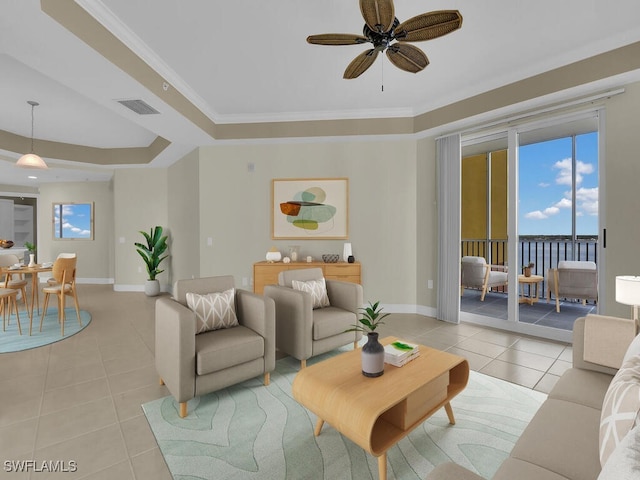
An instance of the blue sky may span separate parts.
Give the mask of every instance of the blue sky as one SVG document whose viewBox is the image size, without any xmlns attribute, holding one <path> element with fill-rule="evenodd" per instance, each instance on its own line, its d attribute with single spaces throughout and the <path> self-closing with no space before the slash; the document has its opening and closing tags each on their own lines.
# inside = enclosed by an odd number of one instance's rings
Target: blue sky
<svg viewBox="0 0 640 480">
<path fill-rule="evenodd" d="M 64 204 L 62 210 L 62 216 L 63 238 L 91 238 L 91 204 L 87 203 L 85 204 Z M 60 212 L 57 208 L 54 213 L 55 238 L 60 238 Z"/>
<path fill-rule="evenodd" d="M 572 146 L 571 138 L 563 138 L 521 147 L 519 151 L 519 208 L 518 229 L 520 235 L 571 235 L 571 168 Z M 578 235 L 596 235 L 598 231 L 598 191 L 597 132 L 576 136 L 577 184 L 576 206 L 577 210 L 576 229 Z"/>
</svg>

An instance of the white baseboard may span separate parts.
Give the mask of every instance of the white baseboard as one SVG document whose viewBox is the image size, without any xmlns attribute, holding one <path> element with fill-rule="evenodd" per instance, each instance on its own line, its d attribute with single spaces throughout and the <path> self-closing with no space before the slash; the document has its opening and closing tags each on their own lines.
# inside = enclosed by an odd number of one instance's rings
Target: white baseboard
<svg viewBox="0 0 640 480">
<path fill-rule="evenodd" d="M 144 292 L 144 285 L 132 285 L 114 284 L 114 291 L 123 292 Z M 161 287 L 161 292 L 167 293 L 171 293 L 171 286 L 167 285 L 161 284 L 160 289 Z"/>
</svg>

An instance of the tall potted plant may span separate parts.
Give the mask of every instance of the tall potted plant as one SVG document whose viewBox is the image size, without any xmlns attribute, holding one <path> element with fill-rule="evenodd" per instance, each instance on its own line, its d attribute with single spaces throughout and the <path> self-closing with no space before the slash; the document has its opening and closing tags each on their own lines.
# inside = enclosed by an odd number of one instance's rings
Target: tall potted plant
<svg viewBox="0 0 640 480">
<path fill-rule="evenodd" d="M 368 377 L 377 377 L 383 375 L 384 371 L 384 347 L 378 342 L 378 332 L 375 331 L 377 327 L 384 324 L 383 319 L 389 315 L 388 313 L 382 313 L 382 308 L 377 301 L 374 305 L 369 302 L 369 307 L 360 308 L 362 313 L 356 324 L 351 328 L 346 331 L 360 331 L 367 335 L 367 342 L 362 348 L 361 356 L 362 370 L 362 374 Z"/>
<path fill-rule="evenodd" d="M 167 249 L 167 236 L 163 234 L 163 228 L 160 226 L 154 226 L 149 233 L 142 231 L 139 232 L 146 238 L 146 245 L 136 242 L 137 251 L 144 260 L 148 274 L 148 279 L 145 284 L 145 294 L 149 296 L 155 296 L 159 294 L 160 290 L 159 282 L 155 277 L 164 271 L 158 268 L 160 264 L 168 255 L 161 256 Z"/>
</svg>

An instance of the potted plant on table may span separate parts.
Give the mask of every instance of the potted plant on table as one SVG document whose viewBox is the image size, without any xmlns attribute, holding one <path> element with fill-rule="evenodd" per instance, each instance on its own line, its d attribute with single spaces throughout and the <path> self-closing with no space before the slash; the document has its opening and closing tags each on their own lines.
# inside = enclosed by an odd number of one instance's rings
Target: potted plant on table
<svg viewBox="0 0 640 480">
<path fill-rule="evenodd" d="M 24 264 L 27 265 L 31 266 L 35 264 L 35 256 L 36 248 L 35 244 L 26 241 L 24 245 L 27 250 L 27 252 L 25 252 L 24 259 Z"/>
<path fill-rule="evenodd" d="M 369 307 L 360 308 L 362 313 L 356 324 L 351 328 L 346 331 L 360 331 L 367 335 L 367 342 L 362 348 L 361 358 L 362 364 L 362 374 L 368 377 L 376 377 L 381 376 L 384 372 L 384 347 L 378 342 L 378 332 L 375 331 L 377 327 L 384 324 L 383 319 L 389 315 L 388 313 L 382 313 L 382 308 L 377 301 L 374 305 L 369 302 Z"/>
<path fill-rule="evenodd" d="M 533 269 L 535 265 L 534 263 L 530 263 L 527 265 L 523 266 L 523 272 L 525 277 L 530 277 Z"/>
<path fill-rule="evenodd" d="M 155 277 L 164 271 L 158 268 L 160 264 L 168 255 L 161 256 L 167 249 L 167 236 L 163 234 L 163 228 L 160 226 L 152 227 L 149 234 L 141 230 L 140 233 L 146 238 L 146 245 L 136 242 L 137 251 L 144 260 L 148 274 L 148 279 L 145 284 L 145 294 L 149 296 L 155 296 L 159 294 L 160 290 L 159 282 Z"/>
</svg>

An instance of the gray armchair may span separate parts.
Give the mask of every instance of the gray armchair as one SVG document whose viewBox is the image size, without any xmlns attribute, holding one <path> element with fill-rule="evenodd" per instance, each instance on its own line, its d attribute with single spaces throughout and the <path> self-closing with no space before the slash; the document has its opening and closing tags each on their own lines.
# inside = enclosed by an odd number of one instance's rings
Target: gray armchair
<svg viewBox="0 0 640 480">
<path fill-rule="evenodd" d="M 480 301 L 484 301 L 485 295 L 492 287 L 505 286 L 508 284 L 508 275 L 506 271 L 506 267 L 498 266 L 494 266 L 487 264 L 484 257 L 474 256 L 463 256 L 461 263 L 461 296 L 466 288 L 477 288 L 482 290 Z M 493 270 L 493 268 L 501 268 L 502 271 Z"/>
<path fill-rule="evenodd" d="M 556 311 L 560 313 L 560 298 L 575 299 L 583 300 L 583 304 L 588 300 L 598 301 L 598 278 L 596 263 L 589 261 L 559 261 L 557 268 L 549 269 L 547 277 L 547 304 L 550 300 L 552 292 L 554 296 L 556 304 Z"/>
<path fill-rule="evenodd" d="M 196 315 L 187 305 L 186 296 L 188 292 L 203 294 L 222 292 L 234 287 L 234 279 L 231 275 L 190 280 L 180 280 L 175 283 L 173 298 L 163 297 L 156 300 L 155 323 L 155 361 L 161 384 L 165 384 L 180 406 L 180 417 L 187 416 L 187 401 L 196 396 L 212 392 L 263 374 L 265 386 L 269 384 L 271 371 L 275 369 L 275 313 L 273 300 L 242 290 L 235 290 L 235 308 L 239 326 L 209 331 L 196 335 Z"/>
<path fill-rule="evenodd" d="M 358 310 L 363 304 L 363 290 L 360 284 L 330 280 L 325 280 L 330 306 L 313 309 L 312 297 L 310 293 L 292 289 L 292 280 L 304 281 L 317 280 L 323 278 L 322 268 L 311 268 L 311 269 L 289 270 L 280 272 L 277 285 L 265 286 L 264 294 L 274 300 L 276 305 L 276 341 L 278 349 L 301 361 L 301 368 L 305 368 L 307 359 L 353 342 L 355 347 L 362 336 L 362 332 L 344 332 L 357 322 Z"/>
</svg>

